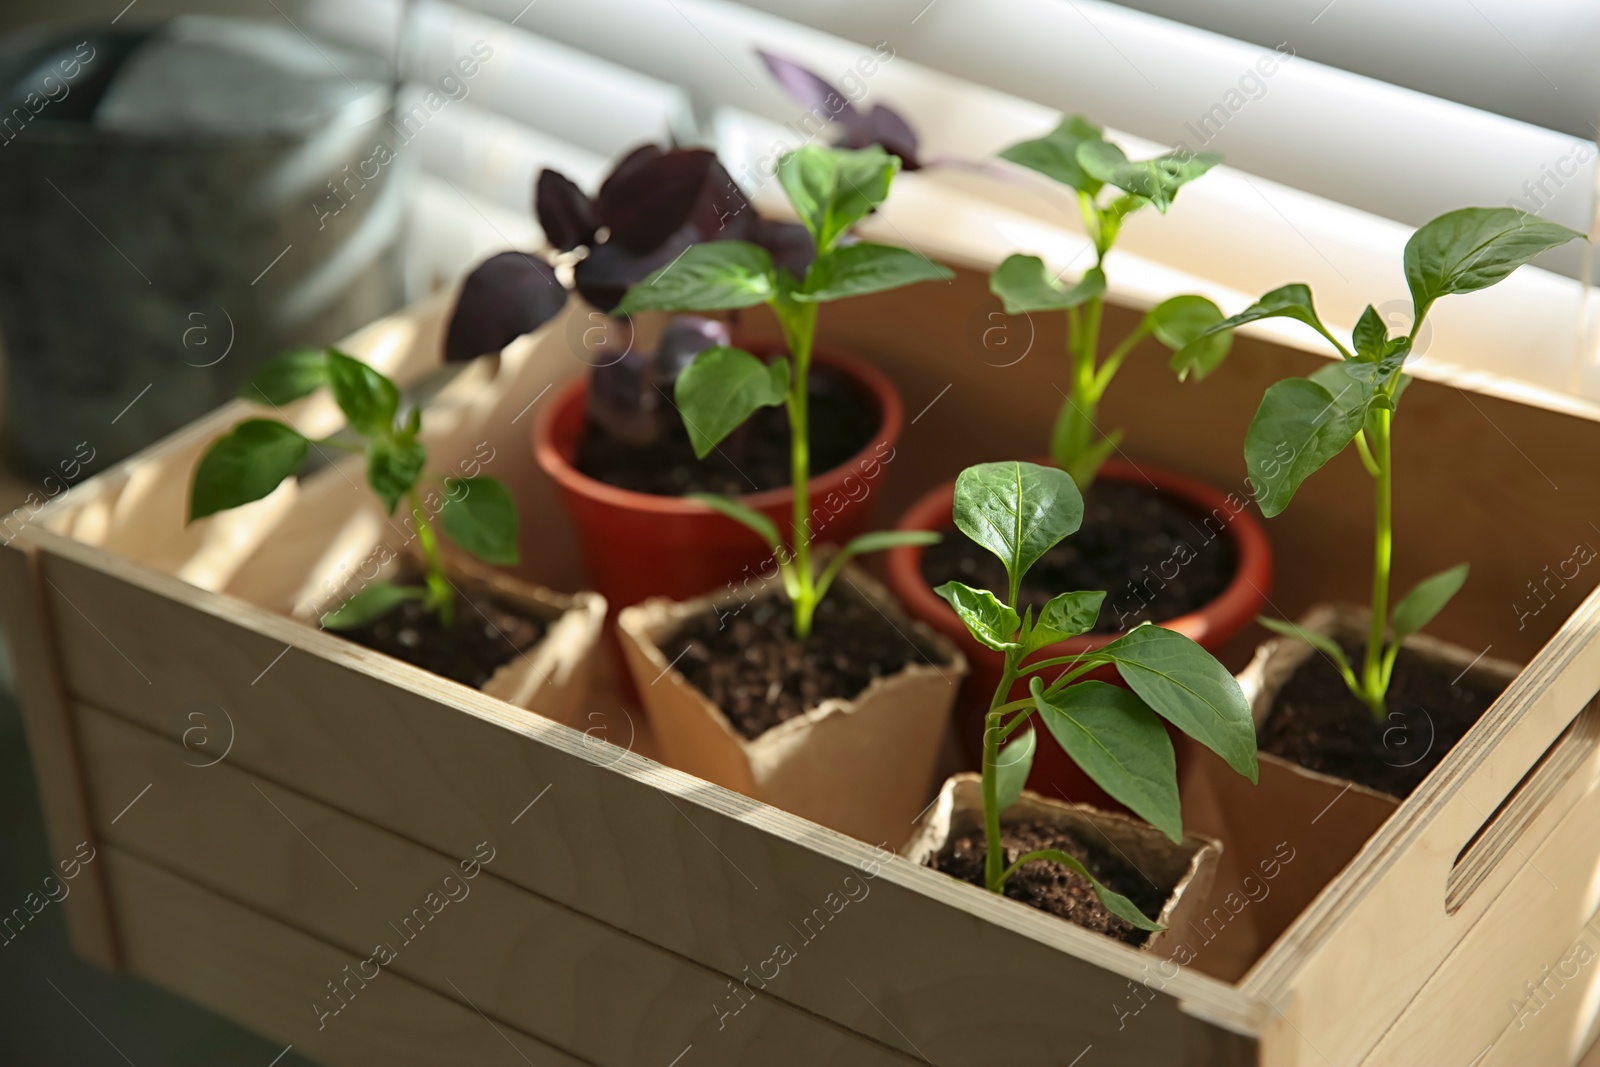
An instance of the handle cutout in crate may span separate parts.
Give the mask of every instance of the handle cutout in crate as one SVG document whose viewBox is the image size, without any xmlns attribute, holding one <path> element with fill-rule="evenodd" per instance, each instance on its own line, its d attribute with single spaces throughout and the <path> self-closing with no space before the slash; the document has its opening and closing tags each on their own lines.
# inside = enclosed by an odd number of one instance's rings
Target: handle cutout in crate
<svg viewBox="0 0 1600 1067">
<path fill-rule="evenodd" d="M 1600 695 L 1591 700 L 1459 852 L 1446 883 L 1446 913 L 1455 914 L 1502 859 L 1513 850 L 1526 854 L 1534 843 L 1519 840 L 1552 798 L 1600 744 Z"/>
</svg>

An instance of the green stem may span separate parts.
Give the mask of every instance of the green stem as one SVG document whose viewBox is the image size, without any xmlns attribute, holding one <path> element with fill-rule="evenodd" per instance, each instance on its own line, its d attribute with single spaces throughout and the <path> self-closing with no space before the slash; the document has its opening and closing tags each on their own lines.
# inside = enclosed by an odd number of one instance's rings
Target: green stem
<svg viewBox="0 0 1600 1067">
<path fill-rule="evenodd" d="M 817 304 L 809 303 L 801 306 L 790 334 L 791 378 L 787 404 L 791 435 L 791 482 L 793 489 L 793 544 L 797 594 L 794 598 L 794 629 L 797 637 L 803 639 L 809 636 L 818 599 L 816 579 L 811 564 L 811 538 L 809 528 L 809 468 L 808 378 L 817 318 Z"/>
<path fill-rule="evenodd" d="M 983 738 L 982 783 L 986 844 L 985 883 L 990 892 L 1001 893 L 1004 883 L 1004 859 L 1001 838 L 1000 812 L 998 805 L 998 759 L 1003 730 L 1001 709 L 1017 677 L 1018 652 L 1006 651 L 1003 673 L 991 702 Z"/>
<path fill-rule="evenodd" d="M 407 491 L 407 500 L 426 562 L 425 582 L 428 592 L 426 605 L 437 613 L 442 623 L 448 627 L 454 623 L 454 591 L 446 576 L 439 542 L 415 486 Z"/>
<path fill-rule="evenodd" d="M 1369 633 L 1362 667 L 1362 696 L 1375 716 L 1381 720 L 1385 713 L 1384 699 L 1386 686 L 1382 668 L 1388 616 L 1388 604 L 1392 557 L 1392 471 L 1391 440 L 1392 410 L 1378 409 L 1372 413 L 1372 458 L 1377 470 L 1375 478 L 1375 518 L 1374 555 Z"/>
<path fill-rule="evenodd" d="M 1053 436 L 1053 457 L 1059 466 L 1073 476 L 1082 491 L 1093 481 L 1095 471 L 1081 469 L 1092 444 L 1099 396 L 1096 359 L 1104 300 L 1097 295 L 1078 308 L 1077 329 L 1069 331 L 1068 351 L 1072 375 L 1072 388 L 1062 407 Z"/>
</svg>

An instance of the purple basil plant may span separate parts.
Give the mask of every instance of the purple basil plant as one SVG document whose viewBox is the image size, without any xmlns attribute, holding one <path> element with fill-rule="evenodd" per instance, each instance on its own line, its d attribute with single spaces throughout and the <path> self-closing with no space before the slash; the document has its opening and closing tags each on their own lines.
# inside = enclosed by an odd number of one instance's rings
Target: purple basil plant
<svg viewBox="0 0 1600 1067">
<path fill-rule="evenodd" d="M 835 146 L 860 150 L 875 144 L 901 159 L 903 170 L 916 170 L 925 164 L 918 157 L 918 139 L 911 127 L 899 113 L 881 104 L 864 111 L 856 108 L 848 96 L 816 73 L 785 57 L 759 50 L 758 54 L 781 87 L 811 114 L 836 123 L 841 129 Z"/>
</svg>

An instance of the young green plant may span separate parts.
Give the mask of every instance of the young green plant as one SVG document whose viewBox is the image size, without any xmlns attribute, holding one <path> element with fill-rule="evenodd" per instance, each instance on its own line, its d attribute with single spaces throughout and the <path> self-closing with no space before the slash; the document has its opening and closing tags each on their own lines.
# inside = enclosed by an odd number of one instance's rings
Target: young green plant
<svg viewBox="0 0 1600 1067">
<path fill-rule="evenodd" d="M 901 161 L 877 146 L 855 151 L 807 145 L 780 158 L 776 174 L 799 218 L 815 242 L 816 255 L 801 279 L 775 263 L 767 250 L 747 242 L 726 240 L 693 245 L 674 261 L 629 290 L 618 309 L 624 313 L 728 310 L 766 304 L 776 314 L 789 354 L 766 364 L 745 350 L 720 345 L 703 351 L 677 378 L 674 398 L 697 456 L 704 457 L 760 407 L 785 405 L 790 429 L 793 518 L 787 549 L 774 521 L 735 500 L 703 493 L 694 497 L 754 530 L 772 547 L 793 609 L 796 637 L 809 636 L 816 607 L 848 558 L 905 544 L 930 544 L 938 535 L 925 532 L 880 531 L 859 536 L 842 547 L 819 574 L 812 565 L 810 528 L 808 382 L 820 304 L 954 275 L 915 251 L 862 241 L 843 242 L 849 228 L 884 202 Z"/>
<path fill-rule="evenodd" d="M 191 490 L 189 522 L 263 498 L 300 469 L 313 445 L 365 454 L 367 481 L 391 514 L 405 501 L 424 560 L 423 586 L 373 581 L 320 620 L 328 629 L 350 629 L 369 623 L 408 600 L 419 600 L 446 625 L 452 624 L 456 591 L 446 575 L 440 541 L 419 487 L 425 476 L 427 449 L 420 440 L 421 409 L 413 406 L 402 418 L 399 390 L 392 381 L 366 364 L 335 349 L 302 348 L 269 359 L 240 392 L 241 398 L 278 407 L 327 386 L 348 422 L 348 433 L 313 441 L 282 421 L 248 419 L 214 442 L 197 466 Z M 496 478 L 439 478 L 445 502 L 435 510 L 444 535 L 462 549 L 492 565 L 518 562 L 516 506 L 509 492 Z"/>
<path fill-rule="evenodd" d="M 1034 615 L 1031 606 L 1020 615 L 1016 611 L 1021 580 L 1040 557 L 1080 527 L 1084 503 L 1072 477 L 1060 469 L 1021 462 L 999 462 L 969 467 L 957 478 L 953 519 L 960 530 L 1002 560 L 1009 581 L 1003 597 L 952 581 L 935 590 L 952 606 L 976 641 L 1004 654 L 1004 669 L 987 714 L 982 769 L 986 846 L 985 882 L 996 894 L 1022 865 L 1033 860 L 1059 861 L 1089 880 L 1108 909 L 1143 930 L 1161 929 L 1127 899 L 1095 880 L 1077 859 L 1057 850 L 1029 852 L 1006 866 L 1001 843 L 1001 814 L 1021 795 L 1037 744 L 1029 721 L 1036 713 L 1054 739 L 1098 786 L 1177 843 L 1183 838 L 1174 749 L 1162 719 L 1220 755 L 1232 769 L 1254 781 L 1257 777 L 1256 737 L 1249 707 L 1233 675 L 1198 644 L 1176 632 L 1145 623 L 1098 649 L 1078 655 L 1027 660 L 1040 649 L 1092 630 L 1105 595 L 1099 591 L 1060 593 Z M 1090 671 L 1113 666 L 1129 689 L 1084 677 Z M 1009 700 L 1016 681 L 1028 677 L 1029 698 Z M 1000 743 L 1023 730 L 1003 751 Z M 1042 673 L 1061 668 L 1048 682 Z"/>
<path fill-rule="evenodd" d="M 1172 351 L 1171 366 L 1182 381 L 1191 373 L 1201 379 L 1223 362 L 1231 342 L 1229 335 L 1205 333 L 1224 317 L 1213 301 L 1197 295 L 1177 295 L 1158 304 L 1100 361 L 1099 350 L 1106 277 L 1103 266 L 1126 217 L 1150 205 L 1164 215 L 1182 186 L 1219 164 L 1221 156 L 1180 150 L 1145 160 L 1129 161 L 1121 149 L 1102 138 L 1102 130 L 1081 116 L 1071 116 L 1044 138 L 1020 142 L 1001 152 L 1002 158 L 1036 171 L 1074 190 L 1096 260 L 1075 284 L 1063 287 L 1038 256 L 1013 254 L 991 273 L 990 287 L 1009 314 L 1061 311 L 1066 313 L 1071 386 L 1053 426 L 1049 451 L 1054 462 L 1070 473 L 1080 489 L 1087 489 L 1122 437 L 1120 430 L 1102 436 L 1097 427 L 1098 404 L 1125 358 L 1141 342 L 1151 336 Z"/>
<path fill-rule="evenodd" d="M 1309 286 L 1293 283 L 1267 293 L 1248 309 L 1209 328 L 1214 336 L 1263 318 L 1288 317 L 1310 326 L 1333 346 L 1340 359 L 1307 377 L 1282 380 L 1268 388 L 1246 434 L 1244 452 L 1253 491 L 1264 517 L 1282 513 L 1303 481 L 1353 442 L 1374 487 L 1373 565 L 1370 599 L 1371 616 L 1363 657 L 1357 671 L 1336 641 L 1283 620 L 1260 618 L 1267 628 L 1307 641 L 1332 660 L 1349 688 L 1381 721 L 1385 716 L 1385 698 L 1402 641 L 1428 624 L 1464 584 L 1469 568 L 1464 563 L 1423 580 L 1389 611 L 1393 532 L 1393 424 L 1401 396 L 1410 379 L 1402 370 L 1432 306 L 1442 297 L 1484 289 L 1495 284 L 1540 253 L 1584 235 L 1511 208 L 1467 208 L 1446 213 L 1416 230 L 1404 249 L 1403 266 L 1413 306 L 1409 330 L 1393 337 L 1378 310 L 1368 304 L 1356 323 L 1348 347 L 1332 334 L 1317 315 Z"/>
</svg>

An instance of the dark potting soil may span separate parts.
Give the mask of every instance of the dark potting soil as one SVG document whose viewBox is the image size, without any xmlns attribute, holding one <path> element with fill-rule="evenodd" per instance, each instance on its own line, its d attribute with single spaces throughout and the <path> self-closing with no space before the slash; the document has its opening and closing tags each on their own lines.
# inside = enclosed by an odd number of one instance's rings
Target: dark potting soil
<svg viewBox="0 0 1600 1067">
<path fill-rule="evenodd" d="M 854 699 L 877 678 L 891 676 L 913 662 L 942 664 L 938 652 L 917 635 L 908 620 L 893 621 L 841 580 L 816 609 L 811 635 L 803 641 L 794 637 L 792 607 L 786 596 L 767 596 L 725 609 L 720 616 L 711 610 L 691 620 L 661 649 L 688 681 L 716 705 L 748 740 L 833 698 Z"/>
<path fill-rule="evenodd" d="M 762 408 L 703 460 L 696 458 L 682 419 L 669 405 L 662 413 L 663 439 L 642 445 L 615 438 L 592 419 L 587 419 L 577 447 L 574 465 L 579 471 L 611 486 L 666 497 L 702 492 L 736 496 L 790 486 L 790 435 L 785 407 Z M 874 397 L 845 374 L 827 367 L 814 367 L 810 375 L 808 413 L 812 474 L 819 474 L 844 464 L 869 444 L 882 424 Z"/>
<path fill-rule="evenodd" d="M 1001 840 L 1007 866 L 1027 852 L 1054 848 L 1078 859 L 1101 883 L 1129 898 L 1148 918 L 1156 918 L 1172 892 L 1173 886 L 1156 886 L 1102 839 L 1092 839 L 1071 829 L 1038 822 L 1022 822 L 1002 828 Z M 1014 873 L 1005 884 L 1004 896 L 1135 946 L 1142 944 L 1149 935 L 1107 910 L 1088 881 L 1060 863 L 1034 860 Z M 931 861 L 932 868 L 983 888 L 986 844 L 982 830 L 976 830 L 949 840 Z"/>
<path fill-rule="evenodd" d="M 546 634 L 548 623 L 485 593 L 457 593 L 453 625 L 447 627 L 418 600 L 407 600 L 384 616 L 364 626 L 347 630 L 330 631 L 357 643 L 474 688 L 483 688 L 498 668 L 534 647 Z"/>
<path fill-rule="evenodd" d="M 1297 669 L 1280 691 L 1258 735 L 1259 748 L 1311 770 L 1343 778 L 1401 799 L 1407 797 L 1465 734 L 1505 687 L 1486 686 L 1461 674 L 1457 668 L 1435 666 L 1402 649 L 1396 661 L 1387 696 L 1388 717 L 1380 722 L 1350 691 L 1336 669 L 1323 655 L 1313 654 Z M 1363 647 L 1355 642 L 1340 642 L 1353 666 L 1359 671 Z"/>
<path fill-rule="evenodd" d="M 1221 594 L 1237 572 L 1237 552 L 1232 540 L 1218 532 L 1217 520 L 1197 514 L 1172 498 L 1140 483 L 1096 482 L 1086 496 L 1082 528 L 1046 553 L 1027 574 L 1021 586 L 1018 610 L 1031 605 L 1037 610 L 1062 591 L 1102 590 L 1107 593 L 1094 633 L 1118 633 L 1144 622 L 1162 623 L 1197 610 Z M 921 562 L 923 576 L 933 588 L 953 579 L 978 589 L 1005 591 L 1008 578 L 998 558 L 951 526 L 941 542 L 924 549 Z"/>
</svg>

